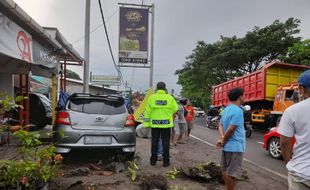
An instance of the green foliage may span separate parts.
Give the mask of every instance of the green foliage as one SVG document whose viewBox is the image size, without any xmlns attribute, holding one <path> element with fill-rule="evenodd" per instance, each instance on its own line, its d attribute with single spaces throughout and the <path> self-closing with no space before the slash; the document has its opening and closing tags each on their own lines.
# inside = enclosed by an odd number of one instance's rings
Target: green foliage
<svg viewBox="0 0 310 190">
<path fill-rule="evenodd" d="M 182 69 L 176 71 L 175 75 L 178 75 L 178 82 L 182 87 L 181 96 L 200 102 L 204 108 L 208 107 L 211 103 L 212 86 L 251 72 L 258 70 L 266 63 L 280 58 L 287 55 L 289 47 L 291 47 L 301 39 L 295 35 L 299 33 L 298 27 L 300 22 L 298 19 L 290 18 L 286 21 L 281 23 L 279 20 L 274 21 L 271 25 L 261 28 L 256 26 L 243 37 L 239 38 L 235 36 L 231 37 L 227 37 L 221 36 L 219 41 L 209 44 L 203 41 L 198 41 L 196 47 L 188 58 Z"/>
<path fill-rule="evenodd" d="M 81 80 L 80 76 L 75 72 L 71 70 L 67 69 L 66 70 L 66 77 L 69 78 L 74 79 Z"/>
<path fill-rule="evenodd" d="M 0 93 L 0 114 L 4 114 L 2 113 L 10 111 L 13 109 L 16 109 L 22 106 L 19 105 L 15 103 L 17 102 L 17 103 L 21 101 L 26 98 L 22 96 L 17 96 L 14 101 L 14 98 L 4 93 Z"/>
<path fill-rule="evenodd" d="M 60 164 L 62 159 L 62 155 L 56 155 L 55 152 L 56 148 L 53 144 L 42 146 L 42 143 L 39 139 L 40 135 L 35 132 L 30 132 L 23 130 L 18 130 L 12 134 L 20 141 L 21 145 L 19 150 L 20 160 L 0 160 L 0 189 L 16 189 L 20 184 L 24 185 L 26 189 L 36 189 L 39 185 L 49 181 L 50 179 L 58 174 Z"/>
<path fill-rule="evenodd" d="M 139 168 L 138 164 L 134 161 L 128 161 L 129 165 L 127 169 L 128 169 L 128 174 L 129 174 L 131 179 L 133 182 L 136 181 L 137 177 L 137 170 L 139 170 Z"/>
<path fill-rule="evenodd" d="M 284 61 L 289 63 L 306 65 L 310 66 L 310 39 L 308 39 L 303 41 L 295 43 L 293 46 L 288 49 L 288 53 L 287 56 L 283 57 L 283 59 Z"/>
<path fill-rule="evenodd" d="M 166 176 L 167 178 L 175 180 L 177 175 L 182 171 L 180 170 L 178 170 L 178 169 L 174 167 L 174 168 L 166 172 Z"/>
</svg>

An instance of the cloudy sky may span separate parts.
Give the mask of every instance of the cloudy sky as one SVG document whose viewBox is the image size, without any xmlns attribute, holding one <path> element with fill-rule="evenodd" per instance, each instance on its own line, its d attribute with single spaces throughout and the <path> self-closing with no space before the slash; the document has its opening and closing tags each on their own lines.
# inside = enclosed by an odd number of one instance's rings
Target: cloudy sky
<svg viewBox="0 0 310 190">
<path fill-rule="evenodd" d="M 255 26 L 263 27 L 270 24 L 276 19 L 283 21 L 290 17 L 301 18 L 301 23 L 300 27 L 301 31 L 300 36 L 305 39 L 310 37 L 310 16 L 309 12 L 310 0 L 216 0 L 144 0 L 145 5 L 155 3 L 154 76 L 154 82 L 162 81 L 166 82 L 169 89 L 174 89 L 179 92 L 181 87 L 176 84 L 178 78 L 174 74 L 175 70 L 182 68 L 185 61 L 185 57 L 189 55 L 194 48 L 197 40 L 203 40 L 209 43 L 215 42 L 219 39 L 220 35 L 229 36 L 235 35 L 241 37 Z M 84 55 L 84 41 L 83 36 L 84 34 L 85 0 L 15 0 L 22 8 L 42 26 L 46 26 L 57 27 L 64 36 L 83 57 Z M 95 74 L 117 75 L 117 73 L 114 68 L 109 52 L 105 36 L 97 0 L 91 0 L 91 30 L 98 28 L 97 30 L 91 33 L 90 44 L 90 70 Z M 105 16 L 108 20 L 107 25 L 115 57 L 118 51 L 118 24 L 119 11 L 118 2 L 127 3 L 141 3 L 141 0 L 125 0 L 121 1 L 109 0 L 102 0 L 103 8 Z M 149 84 L 149 71 L 145 69 L 121 68 L 124 78 L 134 90 L 146 90 Z M 76 67 L 72 69 L 76 71 L 82 76 L 82 68 Z"/>
</svg>

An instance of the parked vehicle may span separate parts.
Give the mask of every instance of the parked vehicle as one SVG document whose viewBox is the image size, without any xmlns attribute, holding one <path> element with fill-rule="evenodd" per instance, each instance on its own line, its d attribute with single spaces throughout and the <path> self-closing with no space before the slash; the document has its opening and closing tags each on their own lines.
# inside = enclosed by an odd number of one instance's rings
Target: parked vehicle
<svg viewBox="0 0 310 190">
<path fill-rule="evenodd" d="M 198 117 L 205 117 L 206 113 L 205 115 L 205 111 L 198 107 L 194 107 L 195 112 L 195 116 Z"/>
<path fill-rule="evenodd" d="M 122 151 L 130 160 L 134 157 L 136 141 L 134 117 L 127 112 L 123 97 L 116 95 L 93 95 L 83 93 L 79 94 L 74 94 L 69 97 L 65 107 L 59 109 L 53 130 L 55 134 L 53 137 L 53 141 L 57 147 L 56 152 L 61 153 L 68 153 L 73 149 L 116 149 Z M 63 130 L 65 138 L 62 138 L 60 134 Z"/>
<path fill-rule="evenodd" d="M 52 123 L 52 113 L 51 102 L 45 95 L 37 93 L 30 93 L 29 96 L 29 124 L 34 126 L 30 126 L 30 130 L 34 130 L 38 129 L 43 128 L 47 125 L 51 125 Z M 12 113 L 12 119 L 13 117 L 11 124 L 19 124 L 19 110 L 13 110 Z"/>
<path fill-rule="evenodd" d="M 267 132 L 264 136 L 263 143 L 263 148 L 267 150 L 269 152 L 270 156 L 276 159 L 280 159 L 282 158 L 280 144 L 280 135 L 278 131 L 280 121 L 281 117 L 280 116 L 277 120 L 276 127 L 271 128 L 268 133 Z M 295 139 L 293 139 L 292 142 L 293 145 L 295 143 Z"/>
<path fill-rule="evenodd" d="M 254 72 L 220 84 L 213 87 L 212 94 L 212 104 L 217 108 L 222 106 L 226 106 L 229 102 L 227 95 L 229 90 L 235 87 L 242 87 L 244 90 L 245 103 L 252 107 L 251 120 L 250 122 L 253 126 L 266 129 L 275 126 L 277 118 L 281 116 L 285 109 L 299 100 L 297 80 L 300 74 L 304 71 L 310 68 L 309 66 L 297 65 L 273 62 L 265 65 L 262 69 Z"/>
</svg>

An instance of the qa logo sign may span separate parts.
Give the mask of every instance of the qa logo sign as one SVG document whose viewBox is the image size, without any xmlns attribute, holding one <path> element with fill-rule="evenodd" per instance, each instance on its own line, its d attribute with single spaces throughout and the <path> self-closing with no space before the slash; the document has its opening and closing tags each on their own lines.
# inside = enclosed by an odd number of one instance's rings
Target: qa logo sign
<svg viewBox="0 0 310 190">
<path fill-rule="evenodd" d="M 22 59 L 28 62 L 32 62 L 31 44 L 31 39 L 30 35 L 29 38 L 26 33 L 23 31 L 19 31 L 17 35 L 17 40 L 16 38 L 17 45 L 20 51 L 20 55 Z"/>
</svg>

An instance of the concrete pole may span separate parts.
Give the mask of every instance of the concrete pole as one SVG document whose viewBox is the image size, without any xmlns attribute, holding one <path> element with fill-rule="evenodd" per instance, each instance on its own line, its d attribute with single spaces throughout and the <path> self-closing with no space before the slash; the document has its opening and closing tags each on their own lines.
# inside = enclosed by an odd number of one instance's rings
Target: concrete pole
<svg viewBox="0 0 310 190">
<path fill-rule="evenodd" d="M 151 30 L 151 44 L 150 61 L 150 83 L 149 85 L 152 90 L 153 84 L 153 77 L 154 61 L 154 20 L 155 12 L 154 14 L 155 6 L 153 3 L 152 5 L 151 11 L 152 13 Z"/>
<path fill-rule="evenodd" d="M 85 21 L 85 34 L 84 51 L 84 68 L 83 85 L 83 91 L 84 93 L 88 93 L 89 91 L 89 53 L 90 35 L 90 0 L 86 0 Z"/>
</svg>

